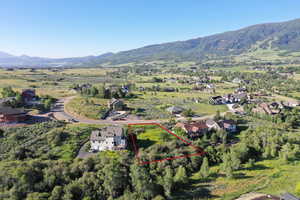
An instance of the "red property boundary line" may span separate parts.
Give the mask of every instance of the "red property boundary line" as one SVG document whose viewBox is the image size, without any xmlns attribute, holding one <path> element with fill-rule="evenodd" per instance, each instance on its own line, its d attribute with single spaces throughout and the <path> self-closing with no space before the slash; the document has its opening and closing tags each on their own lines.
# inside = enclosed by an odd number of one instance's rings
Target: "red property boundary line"
<svg viewBox="0 0 300 200">
<path fill-rule="evenodd" d="M 138 160 L 139 165 L 151 164 L 151 163 L 167 161 L 167 160 L 171 160 L 185 158 L 195 156 L 202 156 L 207 153 L 201 148 L 196 146 L 195 146 L 188 141 L 182 138 L 177 135 L 160 124 L 158 123 L 132 123 L 128 124 L 128 131 L 129 133 L 132 127 L 132 126 L 141 125 L 155 125 L 166 131 L 168 133 L 174 136 L 189 146 L 190 146 L 196 150 L 198 152 L 196 153 L 178 156 L 169 157 L 161 159 L 149 161 L 141 161 L 140 159 L 137 142 L 136 143 L 136 139 L 133 134 L 130 134 L 131 141 L 133 145 L 134 150 L 136 159 Z"/>
</svg>

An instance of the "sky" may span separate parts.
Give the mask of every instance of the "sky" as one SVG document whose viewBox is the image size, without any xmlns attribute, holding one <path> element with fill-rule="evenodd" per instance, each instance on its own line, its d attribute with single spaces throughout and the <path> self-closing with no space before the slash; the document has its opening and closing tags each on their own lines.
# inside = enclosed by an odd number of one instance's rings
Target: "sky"
<svg viewBox="0 0 300 200">
<path fill-rule="evenodd" d="M 15 55 L 25 55 L 57 58 L 96 55 L 108 52 L 116 52 L 141 47 L 147 45 L 190 39 L 241 28 L 254 24 L 284 21 L 300 18 L 300 0 L 294 0 L 171 0 L 2 0 L 0 7 L 0 50 Z"/>
</svg>

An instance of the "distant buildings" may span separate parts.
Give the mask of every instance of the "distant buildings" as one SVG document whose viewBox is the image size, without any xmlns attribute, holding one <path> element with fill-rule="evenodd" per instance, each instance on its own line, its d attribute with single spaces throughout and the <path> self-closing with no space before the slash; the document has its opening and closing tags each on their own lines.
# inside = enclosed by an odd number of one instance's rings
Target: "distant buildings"
<svg viewBox="0 0 300 200">
<path fill-rule="evenodd" d="M 21 96 L 24 103 L 27 104 L 31 104 L 29 103 L 36 100 L 36 93 L 34 89 L 25 89 L 23 90 L 22 91 Z"/>
<path fill-rule="evenodd" d="M 170 113 L 175 115 L 178 114 L 182 113 L 184 109 L 180 107 L 176 106 L 172 106 L 166 109 L 166 110 Z"/>
<path fill-rule="evenodd" d="M 111 110 L 115 111 L 119 111 L 124 110 L 125 106 L 126 107 L 123 101 L 118 99 L 112 98 L 114 99 L 111 99 L 108 103 L 108 108 Z"/>
<path fill-rule="evenodd" d="M 17 108 L 13 108 L 4 106 L 0 106 L 0 122 L 3 123 L 15 123 L 19 122 L 24 121 L 28 118 L 27 112 L 24 111 L 24 109 Z"/>
<path fill-rule="evenodd" d="M 124 131 L 122 127 L 116 126 L 109 126 L 111 127 L 106 127 L 92 132 L 90 137 L 91 149 L 93 151 L 115 150 L 121 150 L 126 148 L 127 144 L 126 139 L 124 135 Z"/>
</svg>

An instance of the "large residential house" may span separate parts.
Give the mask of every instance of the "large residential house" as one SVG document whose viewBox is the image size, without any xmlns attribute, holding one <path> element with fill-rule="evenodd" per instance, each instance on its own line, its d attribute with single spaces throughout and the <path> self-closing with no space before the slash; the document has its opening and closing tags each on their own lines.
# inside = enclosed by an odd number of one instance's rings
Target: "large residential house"
<svg viewBox="0 0 300 200">
<path fill-rule="evenodd" d="M 232 120 L 220 120 L 218 123 L 221 128 L 222 129 L 230 133 L 233 133 L 237 131 L 237 127 L 234 121 Z"/>
<path fill-rule="evenodd" d="M 180 107 L 176 106 L 172 106 L 166 109 L 169 113 L 174 114 L 178 114 L 182 113 L 184 109 Z"/>
<path fill-rule="evenodd" d="M 114 111 L 119 111 L 123 110 L 125 106 L 124 102 L 118 99 L 112 98 L 114 99 L 111 99 L 108 103 L 108 108 Z"/>
<path fill-rule="evenodd" d="M 25 104 L 31 104 L 29 103 L 33 101 L 36 100 L 36 93 L 34 89 L 23 89 L 21 94 L 22 98 L 22 100 L 23 100 Z"/>
<path fill-rule="evenodd" d="M 203 135 L 209 131 L 209 127 L 207 126 L 205 121 L 199 121 L 197 122 L 185 123 L 181 123 L 181 122 L 176 124 L 175 127 L 178 127 L 185 131 L 188 135 L 189 138 L 194 139 L 199 137 Z"/>
<path fill-rule="evenodd" d="M 208 119 L 207 121 L 206 119 L 206 124 L 209 130 L 221 130 L 221 128 L 219 124 L 215 121 L 212 119 Z"/>
<path fill-rule="evenodd" d="M 282 108 L 283 108 L 282 104 L 279 104 L 275 102 L 273 103 L 269 103 L 271 104 L 266 103 L 262 103 L 258 104 L 258 106 L 252 109 L 252 112 L 262 114 L 273 115 L 278 114 L 280 113 Z"/>
<path fill-rule="evenodd" d="M 91 149 L 92 151 L 96 151 L 115 150 L 120 150 L 125 149 L 127 145 L 126 138 L 125 139 L 123 128 L 118 126 L 109 126 L 111 127 L 106 127 L 98 130 L 92 131 L 92 133 L 90 137 Z"/>
<path fill-rule="evenodd" d="M 27 112 L 24 111 L 24 109 L 17 108 L 13 108 L 6 106 L 0 106 L 0 123 L 15 123 L 19 122 L 24 121 L 28 118 Z"/>
</svg>

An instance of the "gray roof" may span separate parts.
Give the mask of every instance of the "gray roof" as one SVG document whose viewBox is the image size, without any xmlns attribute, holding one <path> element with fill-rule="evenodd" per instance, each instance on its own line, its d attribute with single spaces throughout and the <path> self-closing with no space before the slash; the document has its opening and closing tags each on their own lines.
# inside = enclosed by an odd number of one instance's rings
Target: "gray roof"
<svg viewBox="0 0 300 200">
<path fill-rule="evenodd" d="M 281 199 L 286 200 L 300 200 L 300 199 L 293 195 L 294 194 L 289 193 L 285 193 L 281 195 Z"/>
<path fill-rule="evenodd" d="M 215 120 L 210 119 L 206 120 L 207 127 L 208 126 L 212 126 L 216 124 L 216 122 L 214 121 Z"/>
<path fill-rule="evenodd" d="M 175 106 L 170 106 L 172 107 L 167 108 L 167 111 L 173 113 L 179 113 L 183 111 L 183 108 Z"/>
<path fill-rule="evenodd" d="M 110 127 L 105 127 L 101 129 L 93 131 L 92 132 L 90 138 L 91 140 L 95 140 L 102 141 L 106 139 L 107 138 L 117 136 L 123 136 L 123 128 L 119 126 L 108 126 Z"/>
</svg>

